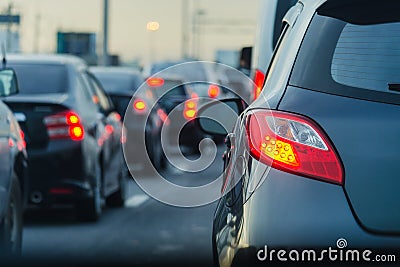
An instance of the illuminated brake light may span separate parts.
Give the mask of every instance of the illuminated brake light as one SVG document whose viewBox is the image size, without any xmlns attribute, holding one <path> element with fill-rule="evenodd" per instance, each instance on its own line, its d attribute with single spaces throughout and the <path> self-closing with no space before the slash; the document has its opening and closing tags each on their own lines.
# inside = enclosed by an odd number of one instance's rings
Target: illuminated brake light
<svg viewBox="0 0 400 267">
<path fill-rule="evenodd" d="M 14 143 L 13 139 L 9 138 L 8 140 L 8 144 L 10 148 L 11 148 L 15 146 L 15 141 Z"/>
<path fill-rule="evenodd" d="M 111 125 L 107 125 L 106 124 L 105 129 L 106 134 L 111 135 L 114 131 L 114 127 Z"/>
<path fill-rule="evenodd" d="M 25 150 L 26 146 L 25 133 L 21 130 L 20 131 L 20 136 L 22 144 L 22 148 L 24 148 Z M 21 148 L 20 150 L 22 150 Z"/>
<path fill-rule="evenodd" d="M 191 98 L 194 99 L 198 99 L 199 97 L 197 93 L 193 92 L 191 95 Z"/>
<path fill-rule="evenodd" d="M 261 71 L 257 69 L 255 72 L 254 81 L 254 100 L 258 98 L 261 93 L 264 84 L 265 78 L 265 74 Z"/>
<path fill-rule="evenodd" d="M 307 118 L 297 115 L 288 113 L 269 110 L 258 110 L 249 115 L 247 123 L 247 133 L 250 152 L 253 157 L 262 162 L 275 168 L 291 173 L 338 184 L 343 184 L 343 167 L 331 143 L 319 126 Z"/>
<path fill-rule="evenodd" d="M 147 84 L 152 87 L 159 87 L 164 85 L 164 79 L 163 79 L 159 77 L 152 77 L 148 79 L 147 80 Z"/>
<path fill-rule="evenodd" d="M 44 118 L 44 124 L 46 125 L 49 138 L 53 140 L 54 139 L 70 139 L 76 141 L 80 141 L 84 139 L 84 129 L 79 116 L 75 113 L 71 111 L 64 111 Z"/>
<path fill-rule="evenodd" d="M 116 120 L 120 122 L 121 120 L 122 119 L 120 114 L 116 113 L 114 113 L 114 116 Z"/>
<path fill-rule="evenodd" d="M 219 86 L 215 85 L 210 85 L 208 90 L 208 94 L 210 98 L 214 98 L 218 97 L 220 93 L 220 89 Z"/>
<path fill-rule="evenodd" d="M 136 99 L 134 102 L 133 106 L 136 111 L 145 111 L 146 107 L 146 103 L 144 101 L 140 99 Z"/>
<path fill-rule="evenodd" d="M 187 102 L 186 100 L 185 107 L 188 109 L 195 109 L 197 105 L 195 101 L 189 100 Z"/>
<path fill-rule="evenodd" d="M 191 120 L 195 118 L 196 116 L 196 110 L 192 110 L 193 109 L 189 110 L 186 110 L 184 113 L 184 115 L 187 120 Z"/>
<path fill-rule="evenodd" d="M 195 99 L 190 99 L 185 102 L 185 105 L 183 113 L 184 118 L 189 121 L 194 119 L 196 117 L 197 113 L 197 100 Z"/>
<path fill-rule="evenodd" d="M 75 114 L 71 112 L 66 115 L 67 120 L 67 124 L 69 125 L 78 124 L 80 121 L 79 117 Z"/>
<path fill-rule="evenodd" d="M 76 141 L 81 140 L 82 140 L 83 134 L 83 128 L 80 126 L 73 126 L 69 128 L 69 132 L 71 139 Z"/>
</svg>

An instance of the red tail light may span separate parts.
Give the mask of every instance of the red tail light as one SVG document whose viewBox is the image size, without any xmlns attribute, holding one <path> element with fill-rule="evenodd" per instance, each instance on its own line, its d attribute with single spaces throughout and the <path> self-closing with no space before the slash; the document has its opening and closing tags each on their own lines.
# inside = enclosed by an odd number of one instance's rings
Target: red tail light
<svg viewBox="0 0 400 267">
<path fill-rule="evenodd" d="M 214 98 L 218 97 L 220 93 L 220 89 L 219 86 L 215 85 L 210 85 L 208 90 L 208 94 L 210 98 Z"/>
<path fill-rule="evenodd" d="M 84 129 L 81 123 L 80 117 L 75 113 L 71 111 L 64 111 L 59 113 L 49 116 L 44 119 L 44 122 L 47 128 L 48 134 L 50 139 L 70 139 L 75 141 L 79 141 L 83 140 L 84 136 Z"/>
<path fill-rule="evenodd" d="M 133 106 L 135 111 L 142 112 L 144 112 L 146 109 L 146 104 L 143 100 L 139 99 L 136 99 L 134 102 Z"/>
<path fill-rule="evenodd" d="M 152 77 L 148 79 L 147 80 L 147 84 L 152 87 L 159 87 L 164 85 L 164 79 L 163 79 L 159 77 Z"/>
<path fill-rule="evenodd" d="M 198 99 L 199 97 L 197 93 L 193 92 L 191 95 L 191 98 L 194 99 Z"/>
<path fill-rule="evenodd" d="M 197 101 L 194 99 L 190 99 L 185 102 L 185 107 L 183 113 L 185 119 L 189 121 L 195 118 L 197 114 Z"/>
<path fill-rule="evenodd" d="M 261 71 L 257 69 L 255 72 L 254 81 L 254 99 L 257 99 L 258 97 L 261 93 L 264 83 L 265 78 L 265 74 Z"/>
<path fill-rule="evenodd" d="M 121 120 L 122 119 L 120 114 L 116 113 L 114 113 L 114 116 L 116 120 L 120 122 Z"/>
<path fill-rule="evenodd" d="M 111 125 L 107 124 L 105 127 L 105 130 L 106 134 L 110 135 L 113 134 L 114 130 L 114 127 Z"/>
<path fill-rule="evenodd" d="M 280 170 L 312 178 L 339 184 L 343 184 L 343 167 L 330 141 L 320 127 L 310 120 L 304 117 L 293 114 L 275 111 L 265 110 L 261 111 L 256 111 L 251 114 L 247 122 L 247 134 L 251 156 L 264 163 Z"/>
<path fill-rule="evenodd" d="M 26 148 L 26 146 L 25 133 L 21 130 L 20 129 L 20 134 L 22 145 L 21 143 L 22 147 L 22 148 Z"/>
</svg>

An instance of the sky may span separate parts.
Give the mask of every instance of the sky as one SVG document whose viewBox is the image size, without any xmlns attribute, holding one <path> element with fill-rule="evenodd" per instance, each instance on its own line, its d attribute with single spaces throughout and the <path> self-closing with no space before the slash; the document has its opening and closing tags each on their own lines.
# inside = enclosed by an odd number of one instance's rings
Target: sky
<svg viewBox="0 0 400 267">
<path fill-rule="evenodd" d="M 259 0 L 109 0 L 109 53 L 118 54 L 124 61 L 139 60 L 143 65 L 152 60 L 158 61 L 169 59 L 178 59 L 182 54 L 182 33 L 183 1 L 187 1 L 188 9 L 188 20 L 187 27 L 189 34 L 189 52 L 194 50 L 202 60 L 214 60 L 215 49 L 239 49 L 244 46 L 252 45 L 254 41 L 256 20 L 258 12 Z M 0 3 L 0 11 L 4 12 L 9 3 L 13 4 L 15 13 L 21 13 L 21 24 L 19 28 L 21 41 L 21 51 L 28 53 L 35 52 L 36 45 L 39 53 L 47 53 L 56 51 L 56 31 L 97 32 L 97 48 L 101 53 L 102 34 L 103 0 L 7 0 Z M 203 13 L 197 17 L 200 22 L 199 34 L 191 34 L 193 26 L 193 17 L 194 13 Z M 158 21 L 160 25 L 159 31 L 151 32 L 146 29 L 146 24 L 150 21 Z M 190 43 L 193 38 L 197 41 L 198 47 Z"/>
</svg>

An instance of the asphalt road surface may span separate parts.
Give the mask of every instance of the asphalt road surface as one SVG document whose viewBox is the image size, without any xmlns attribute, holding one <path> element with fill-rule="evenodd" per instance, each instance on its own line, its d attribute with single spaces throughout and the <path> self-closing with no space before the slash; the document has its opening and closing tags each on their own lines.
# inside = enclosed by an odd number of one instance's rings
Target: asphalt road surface
<svg viewBox="0 0 400 267">
<path fill-rule="evenodd" d="M 43 211 L 29 211 L 25 217 L 23 248 L 23 257 L 15 264 L 22 264 L 26 266 L 48 266 L 99 266 L 111 264 L 117 266 L 212 266 L 211 236 L 212 220 L 216 202 L 198 208 L 182 208 L 170 206 L 157 201 L 145 194 L 131 178 L 129 184 L 129 197 L 124 208 L 105 208 L 100 220 L 95 223 L 82 223 L 75 220 L 74 214 L 71 209 L 62 208 Z M 222 167 L 222 158 L 218 155 L 214 164 L 204 171 L 197 173 L 186 173 L 169 166 L 165 172 L 169 180 L 177 184 L 189 186 L 208 183 L 221 173 Z"/>
</svg>

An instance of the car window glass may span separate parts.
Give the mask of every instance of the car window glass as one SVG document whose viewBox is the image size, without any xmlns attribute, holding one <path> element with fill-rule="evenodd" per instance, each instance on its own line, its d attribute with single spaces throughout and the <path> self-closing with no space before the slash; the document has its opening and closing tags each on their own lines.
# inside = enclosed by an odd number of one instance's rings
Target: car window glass
<svg viewBox="0 0 400 267">
<path fill-rule="evenodd" d="M 393 83 L 400 84 L 400 50 L 397 45 L 400 43 L 400 23 L 391 23 L 389 24 L 363 25 L 346 24 L 338 39 L 332 60 L 331 69 L 331 74 L 334 81 L 341 84 L 355 87 L 386 92 L 388 91 L 388 84 Z"/>
<path fill-rule="evenodd" d="M 90 90 L 88 89 L 86 84 L 82 77 L 78 76 L 77 77 L 77 84 L 79 88 L 83 93 L 83 94 L 88 101 L 92 101 L 92 94 Z"/>
<path fill-rule="evenodd" d="M 103 111 L 108 111 L 111 109 L 111 105 L 107 96 L 104 92 L 103 90 L 98 83 L 92 76 L 88 75 L 88 79 L 94 91 L 94 93 L 98 98 L 99 104 Z"/>
<path fill-rule="evenodd" d="M 68 72 L 66 66 L 58 64 L 37 64 L 31 63 L 27 64 L 21 63 L 15 63 L 11 62 L 7 64 L 14 69 L 18 78 L 19 90 L 19 94 L 38 94 L 59 93 L 63 93 L 67 91 L 68 85 Z"/>
<path fill-rule="evenodd" d="M 89 88 L 91 96 L 93 102 L 100 107 L 102 111 L 106 112 L 110 109 L 110 105 L 107 98 L 102 92 L 102 90 L 99 90 L 97 83 L 94 82 L 92 77 L 88 74 L 83 72 L 82 76 L 87 88 Z"/>
<path fill-rule="evenodd" d="M 342 19 L 325 15 L 315 14 L 302 43 L 288 84 L 295 86 L 322 92 L 385 103 L 400 104 L 400 52 L 398 45 L 400 38 L 400 23 L 398 18 L 392 21 L 390 16 L 385 22 L 385 13 L 378 15 L 366 17 L 368 21 L 347 21 L 347 17 L 352 18 L 350 13 Z"/>
<path fill-rule="evenodd" d="M 134 92 L 140 87 L 144 80 L 138 75 L 122 73 L 111 73 L 113 72 L 107 73 L 108 72 L 100 73 L 93 73 L 102 84 L 104 88 L 108 93 L 129 91 Z"/>
</svg>

